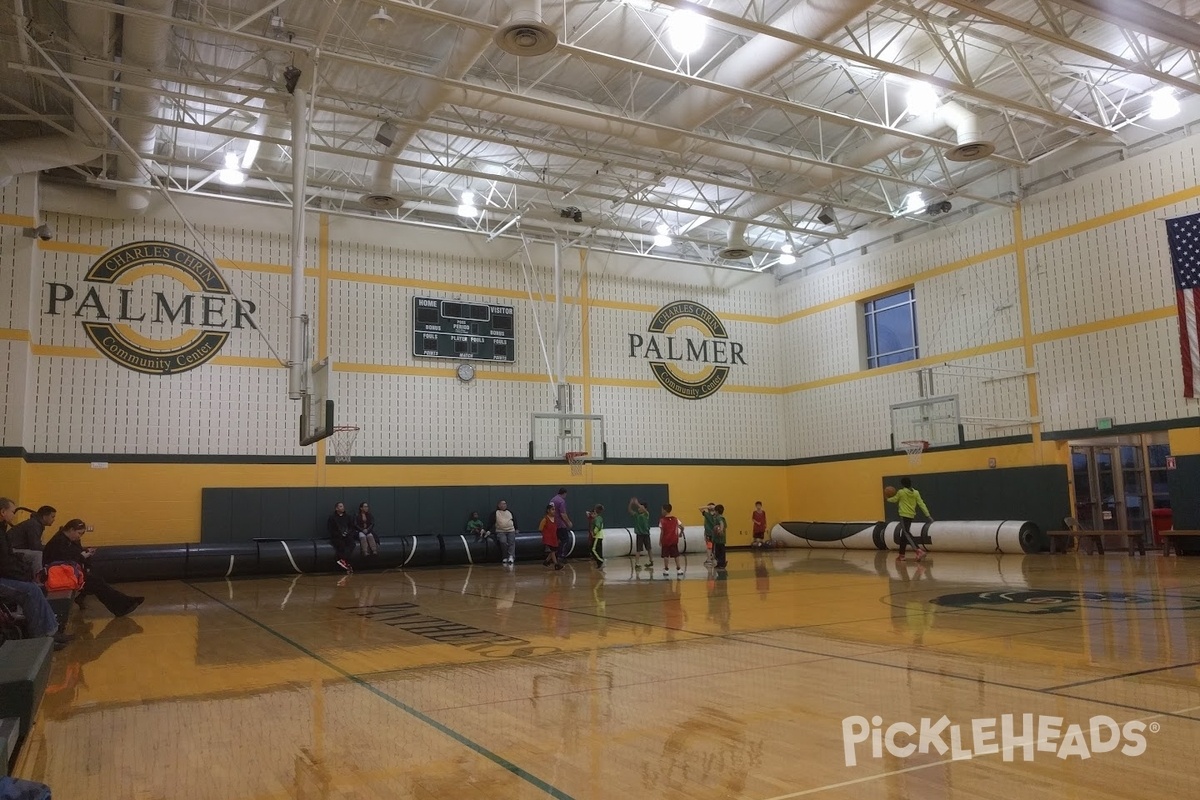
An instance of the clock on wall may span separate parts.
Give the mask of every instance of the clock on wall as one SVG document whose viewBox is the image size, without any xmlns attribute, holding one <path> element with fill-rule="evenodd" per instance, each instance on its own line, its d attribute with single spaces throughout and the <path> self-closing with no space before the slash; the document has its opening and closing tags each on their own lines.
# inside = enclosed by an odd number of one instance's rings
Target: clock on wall
<svg viewBox="0 0 1200 800">
<path fill-rule="evenodd" d="M 473 365 L 469 363 L 460 363 L 457 368 L 456 373 L 459 380 L 465 383 L 472 381 L 475 376 L 475 369 Z"/>
</svg>

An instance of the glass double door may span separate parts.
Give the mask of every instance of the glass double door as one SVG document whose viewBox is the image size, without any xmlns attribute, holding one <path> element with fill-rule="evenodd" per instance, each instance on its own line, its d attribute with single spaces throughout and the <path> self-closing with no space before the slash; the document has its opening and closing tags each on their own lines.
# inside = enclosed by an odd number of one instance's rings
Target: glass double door
<svg viewBox="0 0 1200 800">
<path fill-rule="evenodd" d="M 1141 445 L 1105 444 L 1101 445 L 1076 445 L 1071 448 L 1076 517 L 1082 528 L 1094 530 L 1128 530 L 1149 532 L 1150 520 L 1144 452 Z"/>
</svg>

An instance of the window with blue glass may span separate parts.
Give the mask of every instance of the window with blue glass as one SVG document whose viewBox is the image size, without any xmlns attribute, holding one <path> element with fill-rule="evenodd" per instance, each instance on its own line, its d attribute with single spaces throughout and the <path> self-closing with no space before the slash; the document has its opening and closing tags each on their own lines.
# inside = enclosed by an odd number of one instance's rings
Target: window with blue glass
<svg viewBox="0 0 1200 800">
<path fill-rule="evenodd" d="M 864 303 L 863 310 L 866 332 L 867 369 L 871 369 L 918 359 L 917 327 L 914 290 L 910 288 L 893 294 L 873 299 Z"/>
</svg>

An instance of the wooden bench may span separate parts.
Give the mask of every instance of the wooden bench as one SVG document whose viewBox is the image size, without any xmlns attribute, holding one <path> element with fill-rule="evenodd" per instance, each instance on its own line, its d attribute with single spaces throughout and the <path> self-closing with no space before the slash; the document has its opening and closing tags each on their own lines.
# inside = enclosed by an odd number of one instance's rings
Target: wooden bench
<svg viewBox="0 0 1200 800">
<path fill-rule="evenodd" d="M 1182 555 L 1183 553 L 1180 547 L 1182 540 L 1186 537 L 1200 537 L 1200 530 L 1169 530 L 1158 532 L 1158 536 L 1162 538 L 1162 551 L 1164 556 L 1170 555 L 1173 547 L 1176 555 Z"/>
<path fill-rule="evenodd" d="M 1096 546 L 1096 553 L 1104 555 L 1104 544 L 1103 540 L 1105 536 L 1124 537 L 1126 541 L 1129 555 L 1132 556 L 1138 553 L 1145 555 L 1144 532 L 1127 530 L 1103 530 L 1099 531 L 1085 530 L 1048 531 L 1051 544 L 1050 553 L 1064 553 L 1068 550 L 1071 537 L 1091 538 Z"/>
</svg>

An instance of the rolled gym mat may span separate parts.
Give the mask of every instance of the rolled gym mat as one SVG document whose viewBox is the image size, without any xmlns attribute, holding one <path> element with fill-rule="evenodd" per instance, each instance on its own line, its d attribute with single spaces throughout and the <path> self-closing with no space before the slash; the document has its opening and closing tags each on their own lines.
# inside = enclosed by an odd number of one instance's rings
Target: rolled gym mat
<svg viewBox="0 0 1200 800">
<path fill-rule="evenodd" d="M 186 544 L 187 554 L 184 577 L 189 578 L 235 577 L 254 574 L 258 571 L 258 546 L 254 542 L 209 544 Z"/>
</svg>

